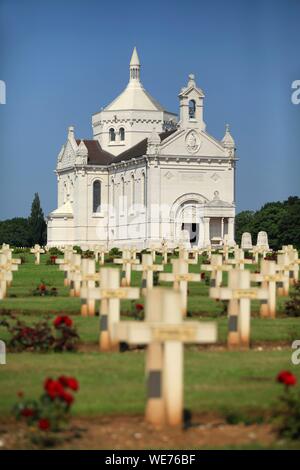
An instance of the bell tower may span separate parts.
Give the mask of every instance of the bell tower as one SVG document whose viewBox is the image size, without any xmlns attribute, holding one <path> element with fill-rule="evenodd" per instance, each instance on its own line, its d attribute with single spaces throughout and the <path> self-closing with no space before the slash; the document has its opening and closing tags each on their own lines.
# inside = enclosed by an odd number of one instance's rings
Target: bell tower
<svg viewBox="0 0 300 470">
<path fill-rule="evenodd" d="M 184 129 L 189 128 L 196 128 L 204 131 L 206 126 L 203 120 L 203 104 L 205 95 L 201 89 L 196 86 L 195 78 L 194 74 L 190 74 L 187 86 L 182 88 L 179 94 L 180 108 L 180 119 L 179 124 L 180 128 Z"/>
</svg>

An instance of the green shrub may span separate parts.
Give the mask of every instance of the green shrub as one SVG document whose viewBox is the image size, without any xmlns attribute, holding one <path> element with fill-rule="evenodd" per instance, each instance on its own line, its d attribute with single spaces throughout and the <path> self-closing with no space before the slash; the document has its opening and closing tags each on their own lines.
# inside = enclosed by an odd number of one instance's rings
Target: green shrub
<svg viewBox="0 0 300 470">
<path fill-rule="evenodd" d="M 56 247 L 51 247 L 48 251 L 49 255 L 56 256 L 63 255 L 63 252 Z"/>
</svg>

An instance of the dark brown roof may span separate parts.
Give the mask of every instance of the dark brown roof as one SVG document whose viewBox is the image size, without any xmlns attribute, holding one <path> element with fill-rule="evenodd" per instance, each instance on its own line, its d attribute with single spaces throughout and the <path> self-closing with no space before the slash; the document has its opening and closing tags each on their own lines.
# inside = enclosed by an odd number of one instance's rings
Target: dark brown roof
<svg viewBox="0 0 300 470">
<path fill-rule="evenodd" d="M 114 155 L 106 151 L 104 151 L 98 141 L 98 140 L 83 140 L 88 150 L 88 164 L 95 165 L 109 165 L 112 163 L 118 163 L 122 161 L 127 161 L 133 158 L 141 157 L 146 154 L 147 150 L 147 138 L 115 157 Z M 159 134 L 161 141 L 165 140 L 168 137 L 173 134 L 177 129 L 168 131 Z M 76 141 L 79 146 L 81 140 L 77 139 Z"/>
<path fill-rule="evenodd" d="M 127 161 L 133 158 L 141 157 L 142 156 L 146 154 L 147 150 L 147 141 L 148 139 L 146 138 L 129 149 L 125 151 L 113 159 L 112 163 L 118 163 L 122 161 Z M 164 140 L 175 132 L 176 132 L 176 128 L 175 130 L 172 130 L 164 132 L 159 134 L 161 141 L 163 141 Z"/>
<path fill-rule="evenodd" d="M 109 165 L 114 157 L 114 155 L 110 154 L 110 153 L 103 150 L 101 146 L 97 140 L 87 140 L 83 139 L 84 143 L 86 146 L 88 150 L 88 164 L 103 165 Z M 82 140 L 78 139 L 76 141 L 78 145 L 79 145 L 81 141 Z"/>
</svg>

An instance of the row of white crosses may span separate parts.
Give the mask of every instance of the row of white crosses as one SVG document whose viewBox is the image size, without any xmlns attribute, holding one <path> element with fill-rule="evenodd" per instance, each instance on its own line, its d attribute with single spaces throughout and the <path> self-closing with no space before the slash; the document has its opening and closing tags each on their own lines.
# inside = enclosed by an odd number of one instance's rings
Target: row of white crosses
<svg viewBox="0 0 300 470">
<path fill-rule="evenodd" d="M 8 286 L 9 287 L 13 279 L 13 272 L 18 270 L 18 266 L 21 264 L 21 260 L 12 257 L 12 250 L 7 244 L 3 244 L 0 253 L 0 299 L 6 298 Z"/>
<path fill-rule="evenodd" d="M 288 279 L 283 287 L 283 295 L 288 295 L 289 285 L 292 285 L 298 282 L 299 274 L 299 267 L 300 261 L 298 256 L 298 252 L 292 245 L 282 246 L 282 249 L 278 251 L 277 260 L 278 270 L 285 274 Z"/>
</svg>

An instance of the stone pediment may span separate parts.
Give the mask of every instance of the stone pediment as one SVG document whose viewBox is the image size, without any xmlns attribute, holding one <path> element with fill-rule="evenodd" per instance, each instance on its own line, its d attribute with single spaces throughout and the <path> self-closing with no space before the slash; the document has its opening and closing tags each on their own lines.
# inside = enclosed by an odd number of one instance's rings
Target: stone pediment
<svg viewBox="0 0 300 470">
<path fill-rule="evenodd" d="M 233 204 L 227 202 L 220 199 L 219 192 L 220 191 L 215 191 L 214 194 L 214 198 L 210 201 L 206 203 L 207 208 L 208 207 L 221 208 L 231 207 L 230 208 L 234 207 Z"/>
<path fill-rule="evenodd" d="M 166 139 L 162 144 L 160 148 L 160 155 L 174 155 L 190 157 L 227 157 L 227 153 L 221 142 L 218 141 L 209 135 L 207 132 L 196 129 L 187 129 L 183 130 L 179 130 Z"/>
<path fill-rule="evenodd" d="M 65 145 L 63 145 L 61 150 L 58 156 L 57 165 L 57 169 L 60 169 L 74 165 L 76 156 L 76 152 L 74 149 L 74 147 L 69 140 L 68 140 Z M 76 146 L 78 145 L 75 142 Z"/>
</svg>

